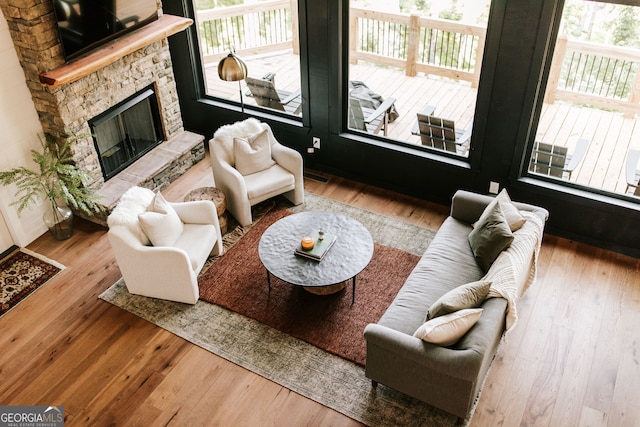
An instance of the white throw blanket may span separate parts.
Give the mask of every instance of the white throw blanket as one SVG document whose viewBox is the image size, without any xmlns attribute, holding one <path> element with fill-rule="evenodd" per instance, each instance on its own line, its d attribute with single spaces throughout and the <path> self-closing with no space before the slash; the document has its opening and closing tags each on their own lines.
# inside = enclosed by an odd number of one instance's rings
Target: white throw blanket
<svg viewBox="0 0 640 427">
<path fill-rule="evenodd" d="M 217 129 L 213 136 L 227 146 L 232 146 L 234 137 L 247 138 L 257 134 L 265 129 L 261 123 L 256 118 L 249 118 L 245 120 L 236 122 L 232 124 L 224 125 Z"/>
<path fill-rule="evenodd" d="M 147 245 L 150 243 L 149 239 L 142 229 L 138 220 L 138 215 L 146 210 L 147 206 L 151 203 L 155 195 L 153 191 L 144 187 L 133 186 L 126 191 L 121 197 L 117 205 L 110 214 L 107 219 L 107 223 L 109 227 L 113 227 L 119 225 L 127 226 L 143 245 Z"/>
<path fill-rule="evenodd" d="M 527 220 L 520 230 L 514 232 L 514 240 L 510 246 L 498 256 L 483 279 L 492 282 L 488 297 L 501 297 L 507 299 L 506 332 L 510 331 L 517 322 L 517 301 L 535 281 L 537 270 L 537 259 L 541 245 L 544 222 L 539 216 L 529 212 L 522 211 L 520 212 Z M 531 266 L 531 256 L 533 256 L 533 263 Z"/>
</svg>

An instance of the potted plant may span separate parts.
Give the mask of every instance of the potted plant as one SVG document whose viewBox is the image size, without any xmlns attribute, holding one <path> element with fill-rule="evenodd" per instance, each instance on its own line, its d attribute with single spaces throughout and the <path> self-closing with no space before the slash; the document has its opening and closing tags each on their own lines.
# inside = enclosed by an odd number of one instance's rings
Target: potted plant
<svg viewBox="0 0 640 427">
<path fill-rule="evenodd" d="M 47 135 L 43 137 L 39 137 L 42 151 L 31 150 L 32 159 L 38 167 L 35 171 L 22 166 L 6 171 L 0 171 L 0 184 L 5 185 L 16 184 L 18 190 L 16 194 L 17 200 L 10 204 L 18 206 L 18 215 L 38 200 L 39 196 L 47 199 L 49 206 L 43 217 L 45 223 L 55 238 L 59 240 L 63 240 L 70 237 L 73 232 L 72 226 L 73 214 L 69 206 L 90 215 L 95 212 L 99 212 L 105 208 L 97 203 L 98 198 L 88 184 L 89 176 L 75 165 L 70 152 L 70 146 L 72 142 L 78 139 L 75 135 L 62 144 L 57 143 L 53 137 Z"/>
</svg>

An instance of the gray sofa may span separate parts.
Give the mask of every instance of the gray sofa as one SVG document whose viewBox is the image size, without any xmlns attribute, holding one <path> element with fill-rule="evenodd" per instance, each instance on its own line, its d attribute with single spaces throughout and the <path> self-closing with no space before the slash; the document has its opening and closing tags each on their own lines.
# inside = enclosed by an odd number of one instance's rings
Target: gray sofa
<svg viewBox="0 0 640 427">
<path fill-rule="evenodd" d="M 377 324 L 368 324 L 364 333 L 367 343 L 366 376 L 371 379 L 374 387 L 379 383 L 390 387 L 464 419 L 468 415 L 493 359 L 506 327 L 507 299 L 499 297 L 487 298 L 481 306 L 484 310 L 476 324 L 454 345 L 447 347 L 431 344 L 413 336 L 414 332 L 424 323 L 428 308 L 439 298 L 453 288 L 485 278 L 504 276 L 506 267 L 519 296 L 535 276 L 535 256 L 540 244 L 531 242 L 542 239 L 542 228 L 549 214 L 545 209 L 521 203 L 514 203 L 519 210 L 537 216 L 532 222 L 538 223 L 537 238 L 532 241 L 530 227 L 526 238 L 516 232 L 512 246 L 503 251 L 518 250 L 517 256 L 524 259 L 517 268 L 501 266 L 512 264 L 503 262 L 513 256 L 498 257 L 488 272 L 484 272 L 477 264 L 468 240 L 473 224 L 492 200 L 492 197 L 459 190 L 453 197 L 450 216 L 443 223 L 433 240 L 397 295 Z"/>
</svg>

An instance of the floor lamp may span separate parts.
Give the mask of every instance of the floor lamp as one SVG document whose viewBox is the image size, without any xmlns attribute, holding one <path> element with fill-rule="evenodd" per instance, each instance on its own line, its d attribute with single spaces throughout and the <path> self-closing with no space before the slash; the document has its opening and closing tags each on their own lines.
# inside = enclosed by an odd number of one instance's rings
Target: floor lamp
<svg viewBox="0 0 640 427">
<path fill-rule="evenodd" d="M 245 63 L 240 58 L 236 56 L 235 52 L 232 48 L 228 55 L 221 60 L 218 65 L 218 73 L 221 80 L 228 81 L 238 81 L 243 120 L 244 118 L 244 107 L 243 96 L 240 82 L 247 77 L 247 68 Z"/>
</svg>

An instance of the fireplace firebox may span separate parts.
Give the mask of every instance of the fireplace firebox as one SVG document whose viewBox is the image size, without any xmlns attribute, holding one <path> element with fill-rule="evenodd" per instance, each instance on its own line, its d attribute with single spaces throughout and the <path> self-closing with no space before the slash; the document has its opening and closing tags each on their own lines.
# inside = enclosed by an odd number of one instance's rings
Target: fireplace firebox
<svg viewBox="0 0 640 427">
<path fill-rule="evenodd" d="M 89 123 L 105 181 L 111 178 L 130 165 L 164 140 L 158 104 L 155 92 L 152 86 L 137 93 L 115 106 L 90 120 Z"/>
</svg>

